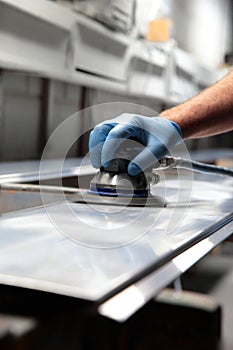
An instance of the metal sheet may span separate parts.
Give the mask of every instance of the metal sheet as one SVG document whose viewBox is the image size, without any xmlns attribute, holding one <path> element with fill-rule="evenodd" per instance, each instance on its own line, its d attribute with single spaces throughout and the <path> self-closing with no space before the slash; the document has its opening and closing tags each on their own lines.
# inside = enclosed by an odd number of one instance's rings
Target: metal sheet
<svg viewBox="0 0 233 350">
<path fill-rule="evenodd" d="M 145 276 L 155 269 L 159 268 L 205 237 L 212 234 L 232 220 L 233 204 L 233 179 L 215 176 L 196 175 L 193 182 L 190 173 L 184 173 L 179 179 L 172 175 L 166 179 L 166 183 L 162 182 L 154 187 L 153 191 L 156 195 L 165 196 L 169 205 L 165 208 L 137 208 L 79 204 L 66 202 L 17 212 L 0 216 L 0 283 L 14 285 L 68 295 L 98 302 L 102 301 Z M 228 214 L 228 221 L 223 220 Z"/>
<path fill-rule="evenodd" d="M 176 257 L 169 262 L 165 264 L 154 272 L 143 278 L 139 281 L 131 285 L 99 306 L 98 310 L 100 314 L 120 322 L 124 322 L 151 299 L 156 296 L 157 293 L 172 282 L 199 260 L 206 254 L 233 233 L 233 222 L 229 222 L 228 224 L 210 236 L 204 239 Z"/>
<path fill-rule="evenodd" d="M 40 170 L 40 161 L 28 161 L 6 162 L 1 162 L 0 171 L 0 184 L 5 183 L 13 182 L 17 183 L 22 182 L 29 182 L 38 181 L 40 176 L 40 180 L 50 180 L 60 178 L 61 174 L 58 172 L 58 168 L 57 164 L 60 164 L 62 160 L 58 159 L 51 159 L 49 160 L 43 160 L 43 169 L 47 169 L 42 172 Z M 64 162 L 62 170 L 62 177 L 65 178 L 75 176 L 83 176 L 97 173 L 95 169 L 91 166 L 89 160 L 81 158 L 67 158 Z"/>
</svg>

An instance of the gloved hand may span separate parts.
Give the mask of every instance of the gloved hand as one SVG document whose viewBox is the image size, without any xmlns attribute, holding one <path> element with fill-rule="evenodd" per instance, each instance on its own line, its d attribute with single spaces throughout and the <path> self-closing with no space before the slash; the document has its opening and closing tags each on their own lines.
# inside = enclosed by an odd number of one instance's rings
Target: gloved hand
<svg viewBox="0 0 233 350">
<path fill-rule="evenodd" d="M 111 159 L 115 158 L 114 156 L 121 143 L 126 139 L 132 138 L 145 147 L 135 158 L 131 160 L 128 166 L 128 173 L 133 176 L 153 165 L 171 150 L 174 146 L 182 141 L 182 132 L 180 128 L 176 123 L 161 117 L 148 117 L 131 114 L 123 114 L 111 120 L 105 121 L 97 125 L 90 134 L 89 145 L 90 157 L 93 167 L 98 168 L 102 166 L 106 166 Z"/>
</svg>

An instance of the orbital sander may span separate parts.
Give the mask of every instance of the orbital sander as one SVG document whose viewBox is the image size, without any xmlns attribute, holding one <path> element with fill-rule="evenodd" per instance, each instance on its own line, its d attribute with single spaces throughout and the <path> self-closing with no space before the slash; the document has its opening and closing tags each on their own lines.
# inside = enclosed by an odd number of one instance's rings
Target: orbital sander
<svg viewBox="0 0 233 350">
<path fill-rule="evenodd" d="M 85 193 L 82 192 L 82 197 L 84 202 L 94 204 L 128 206 L 149 206 L 162 207 L 166 206 L 165 199 L 159 196 L 153 196 L 150 190 L 150 186 L 159 183 L 159 175 L 156 173 L 152 173 L 148 168 L 146 172 L 141 171 L 138 175 L 132 176 L 128 174 L 128 165 L 144 148 L 144 146 L 139 144 L 135 139 L 131 138 L 122 142 L 115 153 L 115 158 L 110 160 L 107 166 L 101 166 L 99 170 L 90 182 L 90 189 Z"/>
<path fill-rule="evenodd" d="M 124 205 L 131 206 L 165 206 L 165 201 L 158 196 L 153 196 L 150 191 L 150 185 L 155 184 L 159 182 L 159 174 L 150 174 L 146 175 L 142 172 L 135 176 L 129 175 L 127 171 L 129 160 L 121 158 L 116 158 L 111 161 L 107 167 L 101 167 L 90 183 L 90 188 L 88 192 L 89 195 L 88 199 L 89 203 L 92 196 L 94 202 L 104 204 Z"/>
<path fill-rule="evenodd" d="M 166 206 L 166 201 L 162 197 L 151 195 L 150 186 L 158 183 L 160 179 L 159 174 L 156 172 L 160 169 L 176 169 L 180 168 L 196 172 L 233 177 L 233 170 L 226 168 L 202 163 L 177 157 L 165 156 L 156 164 L 156 168 L 152 169 L 149 173 L 140 172 L 138 175 L 134 176 L 129 175 L 127 171 L 129 160 L 122 158 L 116 158 L 111 161 L 107 167 L 101 167 L 93 178 L 90 183 L 90 190 L 82 192 L 82 203 L 91 204 L 113 205 L 126 206 L 141 206 L 164 207 Z"/>
</svg>

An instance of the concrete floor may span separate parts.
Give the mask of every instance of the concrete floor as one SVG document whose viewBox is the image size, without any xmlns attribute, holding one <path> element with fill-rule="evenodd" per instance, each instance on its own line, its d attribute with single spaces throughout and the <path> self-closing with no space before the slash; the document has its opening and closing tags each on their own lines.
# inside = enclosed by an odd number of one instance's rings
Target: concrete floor
<svg viewBox="0 0 233 350">
<path fill-rule="evenodd" d="M 223 315 L 222 322 L 222 341 L 220 350 L 233 350 L 233 243 L 227 242 L 220 247 L 218 251 L 213 254 L 209 255 L 203 259 L 197 264 L 187 273 L 182 278 L 182 282 L 184 290 L 190 290 L 211 295 L 215 298 L 218 303 L 222 306 Z"/>
</svg>

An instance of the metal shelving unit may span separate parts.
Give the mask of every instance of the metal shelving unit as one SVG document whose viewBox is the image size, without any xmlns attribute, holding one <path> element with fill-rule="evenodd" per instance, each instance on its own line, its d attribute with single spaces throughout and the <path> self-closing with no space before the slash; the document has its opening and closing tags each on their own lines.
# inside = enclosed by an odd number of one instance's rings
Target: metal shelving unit
<svg viewBox="0 0 233 350">
<path fill-rule="evenodd" d="M 26 73 L 79 85 L 101 89 L 118 93 L 159 99 L 163 103 L 176 103 L 182 101 L 198 92 L 203 85 L 203 72 L 205 73 L 207 85 L 214 80 L 213 74 L 202 67 L 189 55 L 167 44 L 151 44 L 112 30 L 94 20 L 87 17 L 59 4 L 44 0 L 33 2 L 26 0 L 20 2 L 14 1 L 0 0 L 0 36 L 1 42 L 0 65 L 2 69 L 21 71 Z"/>
</svg>

